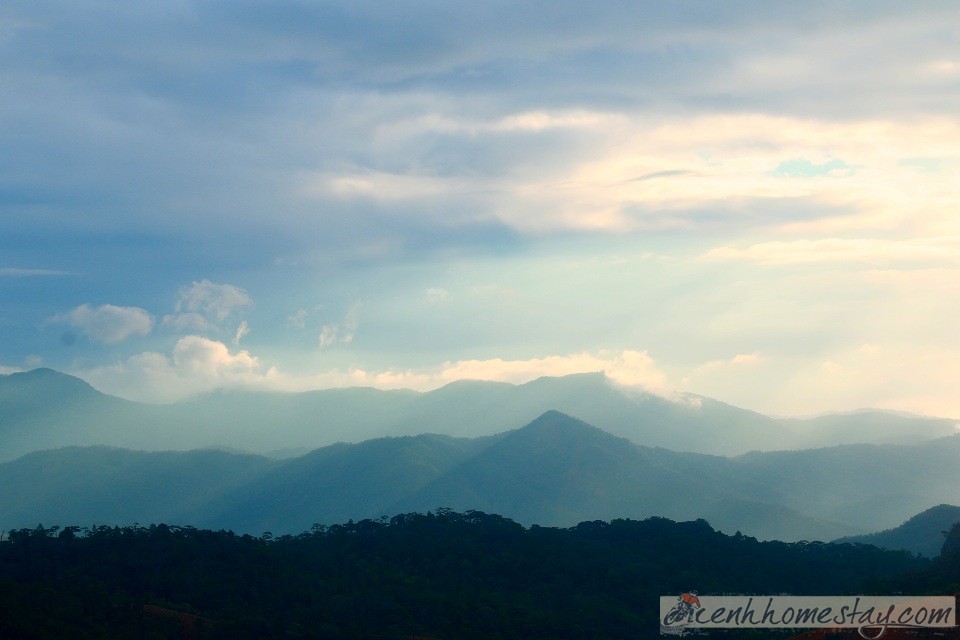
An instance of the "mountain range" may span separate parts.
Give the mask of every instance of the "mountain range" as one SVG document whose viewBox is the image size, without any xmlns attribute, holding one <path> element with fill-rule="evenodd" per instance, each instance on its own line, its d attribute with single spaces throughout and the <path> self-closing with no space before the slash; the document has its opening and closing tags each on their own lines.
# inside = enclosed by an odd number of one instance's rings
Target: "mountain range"
<svg viewBox="0 0 960 640">
<path fill-rule="evenodd" d="M 950 532 L 954 530 L 960 534 L 960 529 L 956 525 L 960 524 L 960 506 L 940 504 L 912 517 L 899 526 L 872 534 L 844 537 L 834 541 L 838 543 L 862 543 L 893 550 L 904 549 L 923 556 L 930 557 L 938 555 L 945 546 L 945 540 Z"/>
<path fill-rule="evenodd" d="M 753 450 L 772 451 L 861 443 L 880 444 L 913 444 L 956 433 L 955 420 L 873 410 L 803 419 L 777 419 L 689 393 L 672 399 L 616 386 L 599 373 L 543 378 L 521 385 L 473 381 L 459 381 L 430 392 L 352 388 L 295 393 L 223 390 L 165 406 L 134 402 L 101 393 L 79 379 L 47 368 L 0 376 L 0 462 L 32 452 L 64 446 L 104 445 L 153 451 L 194 449 L 212 446 L 273 456 L 302 454 L 338 442 L 358 442 L 381 437 L 430 433 L 469 438 L 494 435 L 529 423 L 549 409 L 575 416 L 609 433 L 646 446 L 733 457 Z"/>
<path fill-rule="evenodd" d="M 248 532 L 298 533 L 317 523 L 327 524 L 444 507 L 495 512 L 529 525 L 570 526 L 582 521 L 662 516 L 680 520 L 704 518 L 719 530 L 773 540 L 829 539 L 887 529 L 934 504 L 960 502 L 960 435 L 913 445 L 842 445 L 801 451 L 755 452 L 732 458 L 639 445 L 556 411 L 548 411 L 523 427 L 490 436 L 467 438 L 433 434 L 373 439 L 354 444 L 340 443 L 321 447 L 305 455 L 284 459 L 218 450 L 147 452 L 97 446 L 35 452 L 0 465 L 0 529 L 50 524 L 121 524 L 163 522 Z"/>
</svg>

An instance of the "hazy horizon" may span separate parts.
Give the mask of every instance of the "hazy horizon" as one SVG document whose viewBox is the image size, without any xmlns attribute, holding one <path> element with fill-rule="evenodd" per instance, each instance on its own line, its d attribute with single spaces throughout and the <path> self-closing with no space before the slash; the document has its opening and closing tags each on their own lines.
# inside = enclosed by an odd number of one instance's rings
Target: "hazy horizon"
<svg viewBox="0 0 960 640">
<path fill-rule="evenodd" d="M 363 384 L 343 384 L 321 387 L 290 388 L 281 386 L 277 387 L 262 383 L 231 386 L 223 386 L 197 391 L 166 400 L 144 399 L 115 394 L 101 388 L 80 376 L 67 373 L 89 385 L 98 392 L 128 401 L 151 405 L 170 405 L 225 393 L 243 392 L 291 395 L 304 393 L 354 389 L 363 390 L 389 391 L 422 395 L 441 390 L 448 386 L 463 383 L 486 383 L 522 387 L 528 384 L 574 376 L 600 376 L 608 386 L 626 398 L 656 397 L 679 405 L 699 406 L 701 400 L 706 399 L 763 416 L 780 420 L 810 420 L 832 416 L 849 416 L 878 412 L 892 415 L 913 416 L 924 418 L 955 420 L 952 416 L 936 415 L 866 406 L 853 409 L 827 411 L 792 415 L 760 412 L 750 407 L 735 405 L 724 400 L 690 392 L 660 392 L 643 387 L 621 384 L 612 379 L 602 370 L 573 373 L 555 376 L 545 375 L 521 381 L 497 380 L 478 378 L 463 378 L 439 382 L 434 386 L 420 388 L 389 386 L 385 387 Z M 50 370 L 59 373 L 66 373 L 47 367 L 38 367 L 34 369 L 9 369 L 0 373 L 0 378 L 14 374 L 29 373 L 40 370 Z M 960 434 L 960 418 L 955 427 Z"/>
</svg>

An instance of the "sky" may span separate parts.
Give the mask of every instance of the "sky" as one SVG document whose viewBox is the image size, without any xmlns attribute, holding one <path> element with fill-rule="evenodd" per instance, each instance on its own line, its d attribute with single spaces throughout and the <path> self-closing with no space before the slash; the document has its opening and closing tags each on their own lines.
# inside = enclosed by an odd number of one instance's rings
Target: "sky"
<svg viewBox="0 0 960 640">
<path fill-rule="evenodd" d="M 599 2 L 195 1 L 162 2 L 8 0 L 0 4 L 0 374 L 45 366 L 79 376 L 105 392 L 136 400 L 167 403 L 224 386 L 298 391 L 354 385 L 429 390 L 462 378 L 521 382 L 544 376 L 603 370 L 612 381 L 665 395 L 695 393 L 777 416 L 877 407 L 960 418 L 960 337 L 960 7 L 954 2 Z"/>
</svg>

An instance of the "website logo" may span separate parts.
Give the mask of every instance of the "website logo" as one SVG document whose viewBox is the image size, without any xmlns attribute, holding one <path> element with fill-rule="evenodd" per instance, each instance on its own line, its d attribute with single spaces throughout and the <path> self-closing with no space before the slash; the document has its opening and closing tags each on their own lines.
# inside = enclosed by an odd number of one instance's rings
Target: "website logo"
<svg viewBox="0 0 960 640">
<path fill-rule="evenodd" d="M 699 596 L 695 590 L 675 596 L 660 596 L 660 634 L 682 636 L 688 633 L 711 629 L 769 629 L 816 628 L 857 629 L 861 637 L 869 639 L 880 638 L 889 628 L 923 629 L 956 627 L 956 602 L 954 596 L 926 596 L 920 597 L 898 596 Z"/>
</svg>

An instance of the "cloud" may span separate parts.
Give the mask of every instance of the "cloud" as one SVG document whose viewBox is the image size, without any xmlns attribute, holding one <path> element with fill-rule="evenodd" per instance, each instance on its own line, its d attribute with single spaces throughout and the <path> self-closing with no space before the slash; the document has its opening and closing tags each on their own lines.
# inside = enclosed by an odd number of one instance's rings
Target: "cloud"
<svg viewBox="0 0 960 640">
<path fill-rule="evenodd" d="M 155 402 L 169 402 L 218 388 L 243 388 L 293 392 L 335 387 L 368 386 L 384 389 L 406 388 L 426 391 L 463 379 L 496 381 L 520 384 L 545 376 L 561 376 L 578 373 L 604 372 L 607 378 L 618 385 L 666 395 L 671 393 L 666 376 L 646 352 L 629 350 L 622 351 L 604 350 L 521 360 L 488 359 L 445 362 L 441 365 L 416 369 L 374 371 L 361 368 L 337 369 L 311 374 L 287 374 L 274 367 L 265 368 L 258 358 L 245 351 L 232 352 L 223 343 L 198 336 L 186 336 L 177 341 L 170 356 L 152 352 L 136 355 L 121 363 L 73 372 L 103 391 L 130 399 Z"/>
<path fill-rule="evenodd" d="M 819 407 L 819 411 L 830 410 L 844 411 L 867 407 L 904 411 L 950 418 L 960 418 L 960 406 L 954 392 L 960 354 L 956 348 L 932 348 L 905 344 L 887 343 L 880 345 L 853 345 L 836 349 L 823 359 L 812 357 L 794 362 L 789 375 L 780 377 L 766 402 L 782 407 L 781 412 L 809 413 L 809 406 Z"/>
<path fill-rule="evenodd" d="M 545 376 L 562 376 L 577 373 L 604 372 L 609 379 L 622 385 L 642 387 L 651 390 L 664 390 L 667 386 L 665 376 L 656 366 L 653 360 L 646 352 L 602 350 L 596 353 L 581 352 L 576 354 L 551 356 L 522 360 L 506 360 L 498 358 L 483 360 L 469 360 L 445 363 L 437 375 L 438 379 L 448 382 L 463 379 L 471 379 L 521 383 Z"/>
<path fill-rule="evenodd" d="M 366 357 L 370 376 L 399 376 L 426 361 L 500 355 L 502 369 L 533 354 L 567 354 L 598 342 L 626 349 L 639 335 L 693 368 L 712 357 L 757 349 L 780 363 L 777 340 L 800 351 L 817 342 L 816 361 L 847 365 L 822 345 L 848 343 L 863 324 L 874 328 L 860 339 L 883 344 L 891 331 L 925 344 L 932 332 L 953 345 L 950 290 L 918 307 L 910 303 L 926 289 L 839 288 L 836 275 L 858 261 L 879 268 L 957 267 L 949 238 L 960 236 L 960 90 L 955 30 L 960 10 L 954 3 L 598 2 L 517 6 L 497 0 L 483 3 L 338 2 L 202 3 L 60 3 L 53 12 L 43 3 L 6 3 L 0 30 L 0 156 L 4 306 L 0 327 L 5 363 L 37 351 L 57 365 L 56 348 L 29 337 L 39 321 L 85 300 L 121 300 L 187 284 L 183 274 L 217 274 L 219 282 L 243 282 L 275 304 L 258 309 L 257 342 L 289 354 L 296 337 L 270 334 L 285 323 L 325 345 L 324 358 L 342 366 Z M 162 322 L 174 335 L 202 334 L 236 348 L 251 295 L 205 279 L 184 288 Z M 543 270 L 550 257 L 591 244 L 598 254 L 655 252 L 669 261 L 602 277 L 579 270 Z M 334 347 L 361 335 L 341 316 L 359 290 L 383 310 L 388 287 L 403 289 L 384 316 L 369 319 L 362 333 L 368 353 Z M 287 314 L 306 304 L 303 295 L 338 302 L 333 316 Z M 440 282 L 457 296 L 441 313 L 425 304 L 424 291 Z M 494 267 L 459 280 L 443 275 L 478 257 Z M 471 284 L 501 281 L 507 289 L 473 297 Z M 757 264 L 823 265 L 822 269 L 756 269 Z M 68 272 L 89 272 L 89 279 L 29 278 Z M 423 368 L 411 373 L 435 380 L 440 371 Z M 709 260 L 687 260 L 717 246 Z"/>
<path fill-rule="evenodd" d="M 70 272 L 58 270 L 42 269 L 7 268 L 0 268 L 0 277 L 24 277 L 47 276 L 60 276 L 77 275 Z"/>
<path fill-rule="evenodd" d="M 238 387 L 259 388 L 274 375 L 270 369 L 263 371 L 258 359 L 242 349 L 234 353 L 223 343 L 192 334 L 178 339 L 170 356 L 155 352 L 145 352 L 129 358 L 123 362 L 75 372 L 97 388 L 133 400 L 152 402 L 171 402 L 216 389 Z"/>
<path fill-rule="evenodd" d="M 181 289 L 175 308 L 176 313 L 185 310 L 191 312 L 198 312 L 217 321 L 222 321 L 237 310 L 252 307 L 252 301 L 243 289 L 230 284 L 215 284 L 208 280 L 194 282 L 188 287 Z"/>
<path fill-rule="evenodd" d="M 540 185 L 557 193 L 555 199 L 570 220 L 594 220 L 610 230 L 674 227 L 693 232 L 721 226 L 741 232 L 764 227 L 792 232 L 813 229 L 890 229 L 901 223 L 936 225 L 944 222 L 960 196 L 959 188 L 942 184 L 943 175 L 922 175 L 900 163 L 907 158 L 951 158 L 950 165 L 955 168 L 960 158 L 942 145 L 945 140 L 960 140 L 960 129 L 954 121 L 933 119 L 915 123 L 860 121 L 841 123 L 756 114 L 703 115 L 681 120 L 663 118 L 653 123 L 628 120 L 606 146 L 566 167 L 566 175 Z M 636 180 L 635 176 L 659 175 L 665 163 L 687 172 L 677 180 Z M 794 203 L 793 212 L 784 217 L 781 203 Z M 921 192 L 925 207 L 919 212 L 916 198 Z M 575 211 L 591 209 L 597 213 L 584 217 Z M 714 211 L 711 216 L 685 213 Z M 856 165 L 856 173 L 843 168 Z"/>
<path fill-rule="evenodd" d="M 470 288 L 471 294 L 480 298 L 493 297 L 497 297 L 502 305 L 506 306 L 514 301 L 518 295 L 515 289 L 495 283 L 487 283 L 480 285 L 476 285 Z"/>
<path fill-rule="evenodd" d="M 685 170 L 661 170 L 659 171 L 655 171 L 633 178 L 627 180 L 624 182 L 637 182 L 688 175 L 691 173 Z"/>
<path fill-rule="evenodd" d="M 840 177 L 853 174 L 851 173 L 856 170 L 837 158 L 819 164 L 815 164 L 805 159 L 793 159 L 781 162 L 773 171 L 774 175 L 797 178 L 809 178 L 821 176 L 829 176 Z"/>
<path fill-rule="evenodd" d="M 960 236 L 943 237 L 906 240 L 859 239 L 828 238 L 815 240 L 775 241 L 755 244 L 743 249 L 727 246 L 712 249 L 702 257 L 707 260 L 732 261 L 750 261 L 765 265 L 780 265 L 853 262 L 875 265 L 921 263 L 926 264 L 960 264 Z"/>
<path fill-rule="evenodd" d="M 866 343 L 803 355 L 773 356 L 757 353 L 743 353 L 687 368 L 663 368 L 644 350 L 604 350 L 553 355 L 526 359 L 477 359 L 450 361 L 438 365 L 402 369 L 334 368 L 314 373 L 294 374 L 263 364 L 259 358 L 243 350 L 231 351 L 224 343 L 197 336 L 179 338 L 170 355 L 152 352 L 136 355 L 123 362 L 73 372 L 103 391 L 130 399 L 154 402 L 172 402 L 222 387 L 294 392 L 337 387 L 365 386 L 386 389 L 406 388 L 427 391 L 464 378 L 520 384 L 542 377 L 602 371 L 613 384 L 680 400 L 677 390 L 691 391 L 755 410 L 782 415 L 803 415 L 815 411 L 846 410 L 868 407 L 910 410 L 929 415 L 960 417 L 960 406 L 953 391 L 960 351 L 900 344 Z"/>
<path fill-rule="evenodd" d="M 436 287 L 426 289 L 426 298 L 429 303 L 434 304 L 439 304 L 449 302 L 452 298 L 451 294 L 445 289 Z"/>
<path fill-rule="evenodd" d="M 310 309 L 299 308 L 295 313 L 288 316 L 284 324 L 285 327 L 298 331 L 306 329 L 309 320 L 317 315 L 325 306 L 321 304 L 317 304 Z"/>
<path fill-rule="evenodd" d="M 705 376 L 712 376 L 718 373 L 729 375 L 737 375 L 736 371 L 763 363 L 768 363 L 769 359 L 757 351 L 749 354 L 738 354 L 726 360 L 721 359 L 709 361 L 697 366 L 681 381 L 683 385 L 688 386 L 694 381 L 698 381 Z"/>
<path fill-rule="evenodd" d="M 51 319 L 52 322 L 67 324 L 83 333 L 92 340 L 106 344 L 117 344 L 132 336 L 149 334 L 153 327 L 153 318 L 146 310 L 136 307 L 123 307 L 106 304 L 95 308 L 88 304 L 83 304 L 64 314 L 58 315 Z"/>
<path fill-rule="evenodd" d="M 652 358 L 646 352 L 601 350 L 595 353 L 586 352 L 519 360 L 510 360 L 498 358 L 451 361 L 438 366 L 417 369 L 372 371 L 356 368 L 345 371 L 336 370 L 290 382 L 296 388 L 302 388 L 303 383 L 330 386 L 370 386 L 388 389 L 408 388 L 427 391 L 460 380 L 480 380 L 522 384 L 545 376 L 550 377 L 574 374 L 603 372 L 609 380 L 620 385 L 663 394 L 671 393 L 665 374 L 659 370 Z"/>
<path fill-rule="evenodd" d="M 205 278 L 180 289 L 174 309 L 175 314 L 164 316 L 163 324 L 178 330 L 217 331 L 221 329 L 221 324 L 229 317 L 253 306 L 253 301 L 244 290 L 234 285 L 213 283 Z"/>
<path fill-rule="evenodd" d="M 209 377 L 226 377 L 247 374 L 259 368 L 259 361 L 246 351 L 240 351 L 235 355 L 230 353 L 229 349 L 222 343 L 198 336 L 187 336 L 178 340 L 173 350 L 172 362 L 175 370 L 192 375 L 200 374 Z"/>
<path fill-rule="evenodd" d="M 297 312 L 287 318 L 286 326 L 294 329 L 301 330 L 305 329 L 306 321 L 310 313 L 303 309 L 299 309 Z"/>
<path fill-rule="evenodd" d="M 217 332 L 220 328 L 200 313 L 192 312 L 188 313 L 181 313 L 163 316 L 163 325 L 171 328 L 175 331 L 180 332 L 198 331 L 203 332 Z"/>
<path fill-rule="evenodd" d="M 319 337 L 319 345 L 321 349 L 328 347 L 336 343 L 339 331 L 339 327 L 336 325 L 324 325 L 321 330 Z"/>
<path fill-rule="evenodd" d="M 406 217 L 431 219 L 437 210 L 469 211 L 459 222 L 492 219 L 526 236 L 569 231 L 631 233 L 647 230 L 677 229 L 694 234 L 720 229 L 742 232 L 762 228 L 798 233 L 804 230 L 888 230 L 902 224 L 929 226 L 948 224 L 960 196 L 960 189 L 943 177 L 960 166 L 954 145 L 960 142 L 960 127 L 950 118 L 929 118 L 912 122 L 860 120 L 842 122 L 757 113 L 698 114 L 690 117 L 628 112 L 583 120 L 591 135 L 582 137 L 565 128 L 554 139 L 526 152 L 509 134 L 498 134 L 484 144 L 484 152 L 499 158 L 500 147 L 516 150 L 497 167 L 478 166 L 474 155 L 470 165 L 441 169 L 420 164 L 387 170 L 359 164 L 346 169 L 302 174 L 302 192 L 308 200 L 366 203 L 373 208 L 391 207 Z M 420 127 L 390 131 L 391 148 L 407 153 L 431 142 Z M 470 135 L 446 121 L 451 148 L 475 147 L 492 134 L 475 124 Z M 939 173 L 917 172 L 915 159 L 938 160 Z"/>
<path fill-rule="evenodd" d="M 390 173 L 361 170 L 357 172 L 328 176 L 320 176 L 316 186 L 305 186 L 304 192 L 308 194 L 317 193 L 345 199 L 362 198 L 384 202 L 394 202 L 408 200 L 429 199 L 441 196 L 448 197 L 456 197 L 478 189 L 476 182 L 467 182 L 457 179 L 425 175 Z"/>
<path fill-rule="evenodd" d="M 9 10 L 3 45 L 8 52 L 0 98 L 0 141 L 26 177 L 0 194 L 9 236 L 24 242 L 42 231 L 102 232 L 104 237 L 169 240 L 188 227 L 197 244 L 185 249 L 161 247 L 172 268 L 244 259 L 359 261 L 363 250 L 385 260 L 466 246 L 502 245 L 506 238 L 575 231 L 629 233 L 652 229 L 703 230 L 704 219 L 676 213 L 705 210 L 733 199 L 806 198 L 808 217 L 819 218 L 817 202 L 868 213 L 913 176 L 898 161 L 916 157 L 945 159 L 948 173 L 956 163 L 957 63 L 947 28 L 957 17 L 956 8 L 927 6 L 910 12 L 890 4 L 776 7 L 750 1 L 729 7 L 607 2 L 561 10 L 549 5 L 518 13 L 504 3 L 429 5 L 366 3 L 312 5 L 284 0 L 255 8 L 187 3 L 164 9 L 80 5 L 52 14 L 24 2 Z M 775 175 L 777 167 L 799 158 L 816 169 L 833 157 L 860 168 L 855 176 L 808 179 Z M 188 311 L 168 323 L 183 330 L 204 328 L 205 313 Z M 730 229 L 765 221 L 725 209 L 723 218 Z M 911 192 L 951 191 L 948 180 L 922 180 Z M 59 243 L 44 250 L 49 258 L 66 248 Z M 939 216 L 954 210 L 936 201 Z M 143 175 L 164 175 L 164 181 L 142 180 Z M 865 213 L 859 225 L 880 218 Z M 924 135 L 938 126 L 943 136 Z"/>
<path fill-rule="evenodd" d="M 337 324 L 327 324 L 322 327 L 319 337 L 319 345 L 321 349 L 327 348 L 336 344 L 347 344 L 352 343 L 358 324 L 358 313 L 361 303 L 357 302 L 349 309 L 342 322 Z"/>
<path fill-rule="evenodd" d="M 235 333 L 233 343 L 238 346 L 239 346 L 241 339 L 249 333 L 250 331 L 247 321 L 243 320 L 239 325 Z"/>
</svg>

